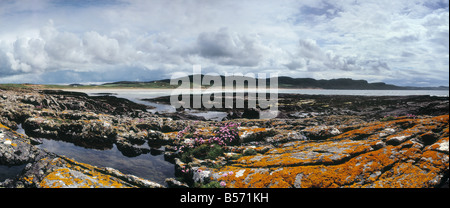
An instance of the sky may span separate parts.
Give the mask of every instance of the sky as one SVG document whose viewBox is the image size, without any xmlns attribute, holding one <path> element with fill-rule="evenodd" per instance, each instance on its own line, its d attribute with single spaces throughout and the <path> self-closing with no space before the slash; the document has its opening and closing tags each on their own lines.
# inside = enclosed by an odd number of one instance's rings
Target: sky
<svg viewBox="0 0 450 208">
<path fill-rule="evenodd" d="M 148 81 L 169 78 L 178 72 L 192 73 L 192 65 L 201 65 L 203 73 L 255 73 L 276 73 L 280 76 L 289 76 L 297 78 L 333 79 L 338 78 L 364 79 L 370 82 L 382 82 L 404 86 L 449 86 L 449 0 L 240 0 L 59 0 L 0 0 L 0 83 L 26 83 L 49 84 L 90 83 L 122 81 Z"/>
</svg>

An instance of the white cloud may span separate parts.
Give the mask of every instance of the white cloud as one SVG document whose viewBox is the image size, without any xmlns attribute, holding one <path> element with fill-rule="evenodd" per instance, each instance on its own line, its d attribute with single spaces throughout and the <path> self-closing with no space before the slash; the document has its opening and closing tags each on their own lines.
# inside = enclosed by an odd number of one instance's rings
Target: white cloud
<svg viewBox="0 0 450 208">
<path fill-rule="evenodd" d="M 11 52 L 7 52 L 0 50 L 0 74 L 12 75 L 22 73 L 30 73 L 34 71 L 36 72 L 43 69 L 47 67 L 47 58 L 43 50 L 43 43 L 38 39 L 18 38 L 13 44 L 13 49 Z"/>
<path fill-rule="evenodd" d="M 317 52 L 316 47 L 303 53 L 305 60 L 311 59 L 310 65 L 318 64 L 320 69 L 325 70 L 326 66 L 332 66 L 336 69 L 344 70 L 348 63 L 354 63 L 352 72 L 345 75 L 352 77 L 367 75 L 367 79 L 371 80 L 372 75 L 380 77 L 372 80 L 394 80 L 389 76 L 398 76 L 403 85 L 415 85 L 415 80 L 426 79 L 434 79 L 442 85 L 448 85 L 448 72 L 449 68 L 448 61 L 448 4 L 441 1 L 357 1 L 321 1 L 326 3 L 310 6 L 303 6 L 299 13 L 294 15 L 296 27 L 305 33 L 299 34 L 302 40 L 313 39 L 322 52 Z M 298 66 L 304 66 L 301 53 L 293 61 L 285 65 L 292 69 Z M 328 51 L 335 55 L 336 59 L 327 59 L 324 54 Z M 327 74 L 339 73 L 329 69 Z M 417 71 L 424 71 L 429 73 L 418 74 Z M 323 68 L 318 62 L 325 64 Z M 314 54 L 314 59 L 309 58 Z M 384 78 L 378 74 L 384 74 Z M 443 74 L 443 78 L 438 77 Z"/>
<path fill-rule="evenodd" d="M 86 54 L 89 58 L 91 62 L 95 63 L 97 62 L 109 64 L 120 63 L 124 61 L 120 55 L 120 51 L 119 44 L 117 40 L 103 35 L 101 35 L 94 31 L 90 31 L 85 33 L 83 37 L 83 46 Z"/>
<path fill-rule="evenodd" d="M 308 71 L 312 72 L 317 71 L 329 71 L 337 73 L 342 73 L 339 71 L 352 71 L 360 74 L 364 66 L 361 62 L 357 56 L 342 57 L 331 50 L 325 51 L 317 45 L 316 40 L 307 39 L 305 40 L 300 40 L 298 46 L 298 52 L 294 54 L 292 58 L 292 62 L 284 65 L 291 70 Z M 386 69 L 389 67 L 385 67 Z"/>
<path fill-rule="evenodd" d="M 282 1 L 257 0 L 241 1 L 211 1 L 121 0 L 104 2 L 80 1 L 75 2 L 38 0 L 40 1 L 0 1 L 0 82 L 7 80 L 7 76 L 31 76 L 64 70 L 74 71 L 81 78 L 92 79 L 89 75 L 110 70 L 118 73 L 117 68 L 136 68 L 156 72 L 165 71 L 157 76 L 165 76 L 171 72 L 190 70 L 193 64 L 201 64 L 203 69 L 219 73 L 230 72 L 267 72 L 276 70 L 281 74 L 297 77 L 332 78 L 346 77 L 379 81 L 395 80 L 399 84 L 410 85 L 421 80 L 434 80 L 441 85 L 448 85 L 448 69 L 449 51 L 448 0 L 374 0 L 356 1 L 352 0 L 332 1 L 328 0 Z M 398 76 L 405 79 L 394 78 L 390 76 Z M 124 73 L 122 79 L 128 79 Z"/>
<path fill-rule="evenodd" d="M 46 43 L 45 44 L 45 51 L 51 59 L 54 64 L 62 67 L 66 64 L 71 65 L 75 63 L 82 63 L 87 61 L 87 58 L 84 56 L 83 51 L 82 41 L 79 37 L 72 33 L 64 32 L 60 33 L 58 32 L 55 36 L 45 39 Z"/>
</svg>

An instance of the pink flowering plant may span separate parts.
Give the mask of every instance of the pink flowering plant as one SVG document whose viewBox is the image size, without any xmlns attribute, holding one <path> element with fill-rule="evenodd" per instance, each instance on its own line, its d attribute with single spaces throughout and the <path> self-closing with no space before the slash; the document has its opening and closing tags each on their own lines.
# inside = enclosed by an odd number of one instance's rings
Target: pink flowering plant
<svg viewBox="0 0 450 208">
<path fill-rule="evenodd" d="M 214 134 L 219 135 L 214 138 L 213 138 L 218 144 L 222 146 L 229 145 L 234 145 L 239 143 L 239 139 L 238 128 L 240 127 L 240 123 L 236 123 L 230 122 L 224 125 L 219 127 L 214 130 Z"/>
<path fill-rule="evenodd" d="M 229 122 L 217 127 L 210 134 L 206 133 L 201 129 L 196 129 L 192 126 L 188 126 L 177 134 L 177 138 L 182 145 L 178 146 L 176 149 L 181 155 L 181 160 L 186 162 L 190 161 L 190 158 L 193 157 L 200 159 L 215 159 L 219 156 L 223 155 L 224 152 L 223 147 L 229 145 L 235 145 L 239 143 L 239 138 L 238 129 L 241 125 L 238 123 Z"/>
</svg>

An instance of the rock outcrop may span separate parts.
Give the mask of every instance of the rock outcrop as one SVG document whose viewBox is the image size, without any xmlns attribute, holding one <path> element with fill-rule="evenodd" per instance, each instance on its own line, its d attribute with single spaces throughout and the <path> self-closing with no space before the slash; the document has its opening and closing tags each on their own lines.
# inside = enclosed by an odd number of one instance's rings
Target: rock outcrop
<svg viewBox="0 0 450 208">
<path fill-rule="evenodd" d="M 387 122 L 377 122 L 355 127 L 355 129 L 320 141 L 297 141 L 286 143 L 263 154 L 243 157 L 232 164 L 216 170 L 217 173 L 233 171 L 243 173 L 238 176 L 217 177 L 216 180 L 223 180 L 231 187 L 372 187 L 436 187 L 448 180 L 443 176 L 448 175 L 449 168 L 448 161 L 449 156 L 448 147 L 449 140 L 448 135 L 448 115 L 438 117 L 422 119 L 403 119 Z"/>
<path fill-rule="evenodd" d="M 164 154 L 164 158 L 175 165 L 175 177 L 166 180 L 169 187 L 287 187 L 300 188 L 375 187 L 448 187 L 449 163 L 449 130 L 448 99 L 425 97 L 405 97 L 397 100 L 392 97 L 375 98 L 358 96 L 354 97 L 284 95 L 279 105 L 285 116 L 277 119 L 242 119 L 238 116 L 229 121 L 218 122 L 210 121 L 175 120 L 171 118 L 146 112 L 145 106 L 134 104 L 126 100 L 106 96 L 95 98 L 79 93 L 25 89 L 0 90 L 0 169 L 12 168 L 11 173 L 1 175 L 0 187 L 163 187 L 159 184 L 131 175 L 126 175 L 114 169 L 89 165 L 38 148 L 39 137 L 66 141 L 81 146 L 103 150 L 115 147 L 125 156 L 134 157 L 143 154 Z M 28 136 L 13 132 L 21 124 Z"/>
<path fill-rule="evenodd" d="M 21 167 L 25 165 L 20 173 L 5 180 L 0 182 L 0 187 L 21 188 L 57 188 L 108 187 L 132 187 L 155 188 L 162 188 L 162 185 L 131 175 L 127 175 L 111 168 L 101 168 L 87 164 L 77 162 L 71 159 L 48 152 L 38 148 L 31 143 L 27 136 L 23 136 L 0 124 L 0 166 L 17 166 Z"/>
<path fill-rule="evenodd" d="M 363 117 L 365 121 L 372 121 L 381 117 L 388 116 L 402 116 L 410 114 L 418 116 L 423 115 L 437 116 L 447 114 L 449 110 L 449 101 L 447 97 L 424 96 L 360 96 L 338 95 L 316 95 L 288 94 L 280 93 L 278 96 L 278 103 L 277 107 L 279 111 L 277 118 L 289 118 L 293 119 L 302 118 L 312 118 L 320 116 L 331 116 L 335 115 L 340 116 L 356 116 Z M 260 118 L 261 110 L 258 105 L 256 109 L 226 108 L 225 99 L 221 99 L 221 106 L 225 106 L 222 108 L 214 108 L 214 111 L 219 111 L 228 112 L 228 116 L 224 119 L 230 120 L 242 118 L 253 119 Z M 149 99 L 143 99 L 150 101 L 170 105 L 170 96 Z M 245 97 L 244 102 L 247 103 L 249 98 Z M 208 110 L 203 107 L 197 110 Z M 181 110 L 178 114 L 183 114 Z M 233 100 L 236 102 L 237 98 Z"/>
<path fill-rule="evenodd" d="M 411 187 L 424 188 L 448 186 L 449 158 L 449 115 L 444 116 L 417 118 L 399 118 L 395 120 L 364 123 L 349 125 L 318 127 L 317 132 L 323 132 L 320 137 L 309 138 L 301 135 L 311 133 L 311 128 L 306 128 L 296 134 L 285 125 L 276 126 L 277 134 L 262 134 L 259 138 L 235 147 L 227 147 L 234 154 L 228 153 L 214 163 L 210 161 L 194 161 L 186 163 L 179 162 L 178 167 L 182 170 L 184 174 L 195 179 L 200 174 L 194 173 L 199 169 L 210 174 L 209 181 L 215 181 L 227 187 L 250 188 L 274 187 L 317 188 L 362 187 L 378 187 L 389 188 L 398 187 L 407 188 Z M 240 135 L 249 134 L 241 132 L 255 131 L 256 128 L 241 128 Z M 252 154 L 244 154 L 249 148 L 254 150 Z M 259 132 L 270 131 L 266 128 L 258 128 Z M 280 139 L 284 137 L 295 137 L 299 139 Z M 225 164 L 215 166 L 209 164 Z"/>
<path fill-rule="evenodd" d="M 151 147 L 142 144 L 157 145 L 162 145 L 170 143 L 162 132 L 179 131 L 185 127 L 185 121 L 174 121 L 170 118 L 160 117 L 145 111 L 145 106 L 136 104 L 124 99 L 120 99 L 108 96 L 98 97 L 90 97 L 82 93 L 75 93 L 59 91 L 17 90 L 1 91 L 2 95 L 0 99 L 0 122 L 13 129 L 17 129 L 21 123 L 27 135 L 38 138 L 47 138 L 66 141 L 85 147 L 99 149 L 111 149 L 115 143 L 125 156 L 136 156 L 150 151 Z"/>
</svg>

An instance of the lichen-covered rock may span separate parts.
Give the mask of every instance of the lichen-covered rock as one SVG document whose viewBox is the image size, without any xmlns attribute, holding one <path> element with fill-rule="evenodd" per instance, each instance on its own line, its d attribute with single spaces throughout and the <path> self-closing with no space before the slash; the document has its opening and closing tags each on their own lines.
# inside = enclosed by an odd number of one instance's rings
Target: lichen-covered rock
<svg viewBox="0 0 450 208">
<path fill-rule="evenodd" d="M 14 185 L 16 187 L 21 187 L 54 188 L 123 188 L 130 187 L 153 188 L 162 188 L 162 185 L 131 175 L 125 175 L 114 169 L 110 168 L 101 168 L 82 163 L 63 157 L 58 156 L 56 157 L 46 157 L 32 164 L 27 165 L 23 172 L 24 172 L 17 180 Z"/>
<path fill-rule="evenodd" d="M 162 132 L 179 131 L 186 126 L 186 121 L 174 121 L 169 118 L 162 118 L 145 111 L 146 106 L 133 103 L 125 99 L 110 96 L 90 97 L 82 93 L 28 89 L 0 90 L 3 99 L 0 103 L 0 121 L 5 125 L 12 128 L 17 128 L 17 124 L 21 124 L 28 135 L 38 138 L 47 138 L 61 140 L 73 143 L 80 146 L 98 149 L 111 149 L 115 143 L 123 147 L 126 151 L 131 152 L 135 155 L 139 155 L 142 149 L 150 149 L 139 146 L 147 142 L 150 145 L 160 145 L 170 143 L 168 139 Z"/>
<path fill-rule="evenodd" d="M 173 178 L 169 178 L 165 180 L 168 185 L 169 188 L 189 188 L 189 186 L 185 183 L 179 181 Z"/>
<path fill-rule="evenodd" d="M 150 181 L 131 175 L 127 175 L 111 168 L 101 168 L 82 163 L 77 162 L 71 159 L 53 154 L 32 145 L 28 137 L 18 134 L 7 127 L 0 124 L 0 165 L 15 166 L 22 165 L 26 165 L 21 173 L 16 176 L 0 182 L 0 187 L 26 187 L 49 188 L 55 188 L 108 187 L 133 187 L 156 188 L 162 188 L 163 186 L 154 182 Z"/>
<path fill-rule="evenodd" d="M 0 124 L 0 165 L 19 165 L 27 163 L 39 158 L 44 154 L 38 149 L 30 144 L 30 140 L 25 136 L 18 134 L 11 130 L 7 127 Z"/>
<path fill-rule="evenodd" d="M 242 157 L 234 162 L 218 169 L 213 169 L 213 180 L 222 181 L 229 187 L 288 187 L 307 188 L 318 187 L 322 188 L 345 187 L 438 187 L 448 180 L 449 163 L 448 142 L 449 115 L 430 118 L 416 119 L 401 119 L 385 122 L 377 122 L 362 124 L 348 129 L 354 129 L 319 141 L 297 141 L 289 142 L 265 152 L 267 153 Z M 433 131 L 433 139 L 428 138 L 423 134 L 428 134 Z M 222 174 L 231 172 L 235 174 Z M 391 129 L 396 129 L 394 133 Z"/>
<path fill-rule="evenodd" d="M 82 93 L 28 89 L 0 90 L 0 134 L 0 165 L 13 166 L 17 169 L 24 168 L 21 174 L 0 183 L 0 187 L 161 187 L 152 182 L 121 173 L 111 168 L 99 168 L 50 153 L 33 146 L 38 140 L 17 134 L 9 128 L 16 129 L 21 123 L 27 135 L 62 140 L 86 147 L 100 149 L 110 149 L 115 145 L 125 156 L 137 156 L 141 154 L 155 153 L 154 149 L 164 145 L 164 159 L 175 163 L 175 174 L 180 181 L 168 180 L 169 185 L 175 187 L 213 187 L 218 186 L 237 187 L 439 187 L 448 182 L 449 131 L 448 115 L 429 117 L 448 113 L 448 99 L 429 97 L 381 97 L 376 99 L 367 97 L 283 95 L 279 106 L 284 115 L 283 119 L 240 119 L 222 122 L 178 120 L 148 113 L 144 106 L 110 96 L 90 97 Z M 413 113 L 419 116 L 389 117 L 379 120 L 392 112 Z M 224 127 L 228 122 L 241 125 Z M 178 117 L 177 119 L 192 119 L 196 117 Z M 411 105 L 405 101 L 415 101 Z"/>
</svg>

